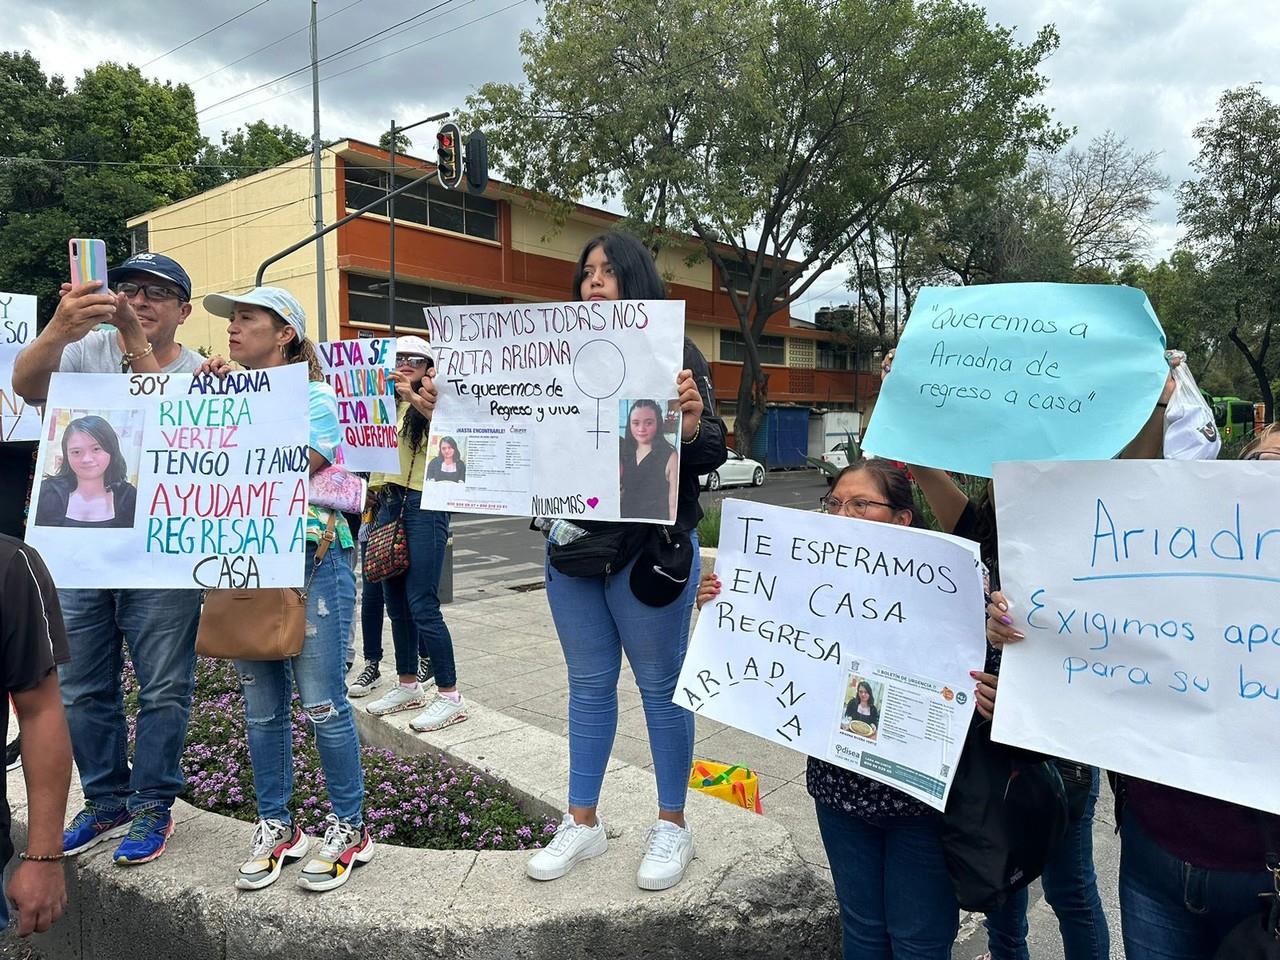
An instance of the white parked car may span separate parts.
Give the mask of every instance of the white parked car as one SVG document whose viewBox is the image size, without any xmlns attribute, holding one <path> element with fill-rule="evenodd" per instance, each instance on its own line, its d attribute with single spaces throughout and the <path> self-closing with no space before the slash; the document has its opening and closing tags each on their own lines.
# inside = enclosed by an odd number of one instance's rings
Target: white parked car
<svg viewBox="0 0 1280 960">
<path fill-rule="evenodd" d="M 841 444 L 821 454 L 820 460 L 831 465 L 838 470 L 845 468 L 849 462 L 845 445 Z"/>
<path fill-rule="evenodd" d="M 700 483 L 704 489 L 717 490 L 725 486 L 743 485 L 762 486 L 765 480 L 765 471 L 763 465 L 757 461 L 742 456 L 734 450 L 730 449 L 725 463 L 711 473 L 700 477 Z"/>
</svg>

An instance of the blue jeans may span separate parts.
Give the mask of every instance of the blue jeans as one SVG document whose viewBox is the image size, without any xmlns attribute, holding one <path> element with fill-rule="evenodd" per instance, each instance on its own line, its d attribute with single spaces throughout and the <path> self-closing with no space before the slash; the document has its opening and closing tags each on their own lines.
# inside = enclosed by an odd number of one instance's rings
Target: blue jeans
<svg viewBox="0 0 1280 960">
<path fill-rule="evenodd" d="M 1224 937 L 1238 922 L 1261 909 L 1260 894 L 1273 889 L 1271 877 L 1262 867 L 1263 852 L 1259 851 L 1259 870 L 1240 872 L 1199 868 L 1178 859 L 1156 844 L 1141 828 L 1131 812 L 1126 812 L 1122 820 L 1119 892 L 1122 930 L 1126 960 L 1211 960 Z"/>
<path fill-rule="evenodd" d="M 383 656 L 383 627 L 385 612 L 384 587 L 382 581 L 371 582 L 363 573 L 366 545 L 361 544 L 362 587 L 361 594 L 361 613 L 362 649 L 364 661 L 371 663 L 380 663 Z M 398 647 L 407 645 L 410 636 L 406 633 L 408 625 L 398 620 L 393 620 L 391 624 L 394 644 Z M 428 656 L 424 643 L 419 650 L 421 656 Z"/>
<path fill-rule="evenodd" d="M 184 785 L 181 762 L 194 685 L 195 639 L 202 594 L 198 590 L 101 589 L 63 589 L 58 591 L 72 659 L 59 667 L 59 681 L 84 797 L 107 812 L 127 807 L 131 814 L 153 808 L 169 809 Z M 140 687 L 132 771 L 128 763 L 128 738 L 121 683 L 125 643 Z"/>
<path fill-rule="evenodd" d="M 345 645 L 354 618 L 355 588 L 349 550 L 333 545 L 315 571 L 307 598 L 307 625 L 301 654 L 286 661 L 236 661 L 245 703 L 248 748 L 252 764 L 259 818 L 291 822 L 290 803 L 293 792 L 293 767 L 291 705 L 295 679 L 302 706 L 313 727 L 333 813 L 350 824 L 361 825 L 364 790 L 358 737 L 344 682 Z M 315 544 L 307 544 L 307 571 L 312 572 Z"/>
<path fill-rule="evenodd" d="M 457 676 L 451 636 L 440 609 L 438 590 L 449 532 L 449 516 L 446 512 L 420 509 L 421 493 L 393 485 L 385 487 L 378 511 L 378 524 L 389 522 L 400 514 L 402 501 L 410 564 L 406 573 L 383 581 L 383 593 L 388 614 L 392 620 L 397 674 L 404 676 L 417 675 L 419 650 L 425 649 L 434 670 L 438 688 L 449 689 L 456 686 Z M 397 622 L 401 623 L 401 633 L 396 632 Z"/>
<path fill-rule="evenodd" d="M 659 809 L 673 813 L 684 810 L 694 743 L 694 714 L 671 702 L 687 647 L 692 607 L 700 572 L 697 533 L 693 531 L 693 564 L 685 590 L 673 603 L 659 609 L 639 602 L 630 589 L 631 563 L 610 577 L 570 577 L 544 563 L 548 600 L 565 657 L 569 683 L 569 805 L 580 807 L 596 807 L 616 732 L 618 713 L 617 689 L 624 650 L 640 691 L 656 776 Z"/>
<path fill-rule="evenodd" d="M 1066 835 L 1047 861 L 1041 879 L 1045 898 L 1057 917 L 1064 948 L 1064 960 L 1108 960 L 1110 953 L 1110 937 L 1106 918 L 1098 891 L 1093 861 L 1092 829 L 1100 785 L 1099 771 L 1093 767 L 1091 791 L 1082 817 L 1070 823 Z M 1027 911 L 1029 900 L 1028 891 L 1024 888 L 1010 898 L 1000 911 L 988 915 L 985 922 L 992 960 L 1029 960 Z"/>
<path fill-rule="evenodd" d="M 844 960 L 949 960 L 959 927 L 959 908 L 946 867 L 940 833 L 940 819 L 937 815 L 869 818 L 843 813 L 820 802 L 815 803 L 819 828 L 830 865 L 841 916 Z"/>
</svg>

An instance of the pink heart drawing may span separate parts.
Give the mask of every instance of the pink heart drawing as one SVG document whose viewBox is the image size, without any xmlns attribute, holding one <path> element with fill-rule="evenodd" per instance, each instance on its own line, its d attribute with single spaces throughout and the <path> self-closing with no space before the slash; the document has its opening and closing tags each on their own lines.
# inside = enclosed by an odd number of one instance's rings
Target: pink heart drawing
<svg viewBox="0 0 1280 960">
<path fill-rule="evenodd" d="M 588 506 L 594 509 L 598 506 L 599 502 L 599 498 L 595 497 L 589 497 L 586 502 Z"/>
</svg>

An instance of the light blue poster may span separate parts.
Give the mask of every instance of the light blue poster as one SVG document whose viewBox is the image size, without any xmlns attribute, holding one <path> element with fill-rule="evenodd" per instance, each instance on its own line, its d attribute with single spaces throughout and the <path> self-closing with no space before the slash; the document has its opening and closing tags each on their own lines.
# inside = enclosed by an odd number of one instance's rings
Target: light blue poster
<svg viewBox="0 0 1280 960">
<path fill-rule="evenodd" d="M 1128 286 L 1038 283 L 1023 283 L 923 289 L 917 297 L 864 438 L 863 450 L 881 457 L 976 475 L 991 476 L 993 462 L 1011 460 L 1102 460 L 1111 458 L 1132 440 L 1150 416 L 1168 375 L 1163 331 L 1144 293 Z"/>
</svg>

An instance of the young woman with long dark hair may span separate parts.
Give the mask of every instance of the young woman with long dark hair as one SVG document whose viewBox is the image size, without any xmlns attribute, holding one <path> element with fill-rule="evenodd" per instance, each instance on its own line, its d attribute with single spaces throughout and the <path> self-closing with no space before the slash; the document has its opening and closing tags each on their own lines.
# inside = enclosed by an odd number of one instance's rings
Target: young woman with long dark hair
<svg viewBox="0 0 1280 960">
<path fill-rule="evenodd" d="M 553 840 L 528 861 L 527 874 L 537 880 L 560 878 L 579 861 L 604 853 L 608 846 L 604 823 L 597 817 L 597 806 L 618 720 L 617 684 L 625 651 L 640 690 L 657 783 L 658 807 L 656 823 L 647 832 L 636 882 L 643 889 L 664 889 L 679 882 L 694 854 L 693 835 L 685 821 L 684 808 L 693 749 L 694 717 L 671 701 L 684 656 L 698 574 L 696 525 L 701 516 L 698 477 L 721 465 L 727 457 L 722 421 L 715 417 L 706 360 L 687 337 L 684 346 L 684 367 L 675 383 L 681 410 L 681 444 L 675 529 L 690 535 L 694 559 L 688 582 L 676 600 L 663 607 L 648 606 L 633 595 L 629 576 L 634 559 L 608 576 L 573 577 L 559 573 L 548 563 L 546 573 L 548 599 L 565 656 L 569 682 L 569 808 Z M 650 252 L 633 236 L 617 231 L 591 239 L 584 248 L 575 269 L 571 298 L 581 300 L 666 299 L 666 290 Z"/>
<path fill-rule="evenodd" d="M 62 457 L 59 469 L 42 481 L 35 525 L 99 528 L 132 527 L 134 520 L 137 490 L 127 479 L 127 469 L 116 432 L 109 422 L 97 415 L 88 415 L 70 421 L 64 431 L 61 442 Z"/>
</svg>

